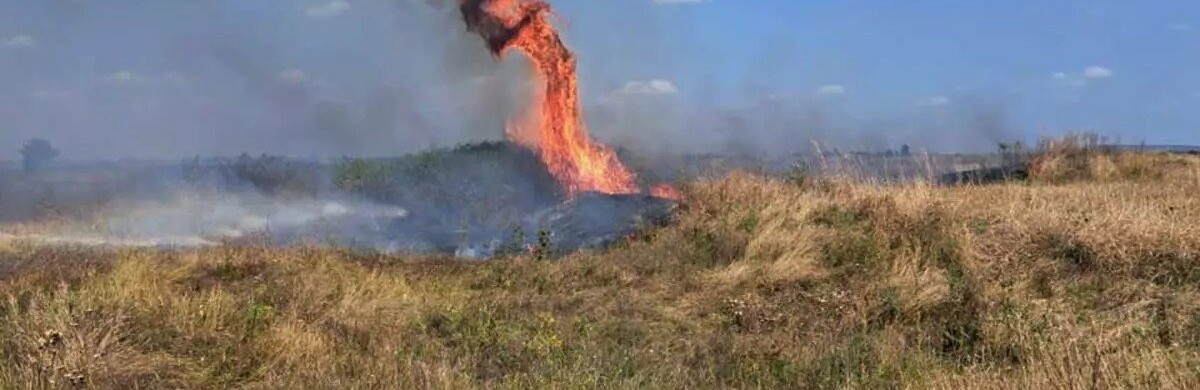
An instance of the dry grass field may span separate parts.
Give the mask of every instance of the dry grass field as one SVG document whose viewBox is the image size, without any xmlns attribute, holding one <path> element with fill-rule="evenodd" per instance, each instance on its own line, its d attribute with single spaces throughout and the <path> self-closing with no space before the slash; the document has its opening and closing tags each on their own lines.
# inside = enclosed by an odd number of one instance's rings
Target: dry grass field
<svg viewBox="0 0 1200 390">
<path fill-rule="evenodd" d="M 0 243 L 0 388 L 935 388 L 958 389 L 1041 388 L 1078 389 L 1129 388 L 1200 389 L 1200 158 L 1173 155 L 1104 153 L 1048 144 L 1031 162 L 1029 181 L 976 186 L 941 187 L 919 184 L 875 186 L 824 178 L 777 179 L 745 174 L 687 184 L 686 201 L 670 226 L 646 232 L 606 251 L 576 253 L 553 261 L 518 256 L 484 262 L 371 254 L 324 248 L 273 248 L 248 244 L 189 250 L 112 249 L 48 246 L 12 240 Z"/>
</svg>

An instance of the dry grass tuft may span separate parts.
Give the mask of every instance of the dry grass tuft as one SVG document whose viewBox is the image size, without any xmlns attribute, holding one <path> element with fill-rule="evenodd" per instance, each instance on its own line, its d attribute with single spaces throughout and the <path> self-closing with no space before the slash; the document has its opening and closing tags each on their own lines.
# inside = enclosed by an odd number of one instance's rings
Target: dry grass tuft
<svg viewBox="0 0 1200 390">
<path fill-rule="evenodd" d="M 1061 184 L 1076 181 L 1101 181 L 1130 180 L 1139 181 L 1162 180 L 1168 175 L 1187 173 L 1189 169 L 1195 170 L 1196 158 L 1187 156 L 1177 156 L 1161 153 L 1146 153 L 1117 150 L 1107 144 L 1107 140 L 1095 134 L 1089 133 L 1075 133 L 1056 138 L 1043 138 L 1028 161 L 1030 177 L 1036 181 L 1044 183 Z"/>
<path fill-rule="evenodd" d="M 686 205 L 670 227 L 648 231 L 607 251 L 576 253 L 554 263 L 521 256 L 483 263 L 376 255 L 317 248 L 274 249 L 252 245 L 233 245 L 185 252 L 56 247 L 4 241 L 0 251 L 0 388 L 497 388 L 848 388 L 1198 388 L 1200 379 L 1200 165 L 1195 158 L 1104 152 L 1088 149 L 1086 140 L 1046 145 L 1033 162 L 1033 182 L 947 188 L 916 185 L 882 187 L 819 179 L 784 181 L 747 174 L 689 184 Z"/>
</svg>

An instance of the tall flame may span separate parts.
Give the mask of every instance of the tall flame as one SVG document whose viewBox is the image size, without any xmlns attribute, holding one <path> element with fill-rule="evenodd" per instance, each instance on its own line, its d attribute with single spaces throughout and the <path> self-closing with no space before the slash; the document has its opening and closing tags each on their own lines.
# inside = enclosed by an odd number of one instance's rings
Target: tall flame
<svg viewBox="0 0 1200 390">
<path fill-rule="evenodd" d="M 460 8 L 469 30 L 479 33 L 484 38 L 493 54 L 500 57 L 511 48 L 525 54 L 531 62 L 534 70 L 534 83 L 543 89 L 534 88 L 536 92 L 525 116 L 507 125 L 508 137 L 515 142 L 536 151 L 550 172 L 571 197 L 583 192 L 593 191 L 610 194 L 639 193 L 634 174 L 625 167 L 610 148 L 595 142 L 588 135 L 579 104 L 575 59 L 548 19 L 552 8 L 541 0 L 462 0 Z"/>
</svg>

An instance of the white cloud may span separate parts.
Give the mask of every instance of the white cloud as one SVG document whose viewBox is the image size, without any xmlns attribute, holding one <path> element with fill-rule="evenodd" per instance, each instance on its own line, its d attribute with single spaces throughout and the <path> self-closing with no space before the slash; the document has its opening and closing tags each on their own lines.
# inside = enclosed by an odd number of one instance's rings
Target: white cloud
<svg viewBox="0 0 1200 390">
<path fill-rule="evenodd" d="M 1174 23 L 1168 26 L 1171 30 L 1179 32 L 1187 32 L 1193 30 L 1193 25 L 1189 23 Z"/>
<path fill-rule="evenodd" d="M 1106 79 L 1110 78 L 1114 76 L 1114 72 L 1107 68 L 1100 66 L 1092 66 L 1085 69 L 1083 73 L 1084 77 L 1095 80 L 1100 79 Z"/>
<path fill-rule="evenodd" d="M 663 95 L 678 94 L 678 89 L 672 82 L 661 79 L 655 79 L 647 81 L 631 81 L 627 83 L 621 88 L 616 91 L 617 94 L 630 95 Z"/>
<path fill-rule="evenodd" d="M 277 78 L 279 81 L 291 84 L 300 84 L 308 81 L 310 78 L 303 70 L 297 69 L 288 69 L 278 73 Z"/>
<path fill-rule="evenodd" d="M 138 83 L 144 81 L 143 77 L 137 74 L 127 70 L 122 70 L 110 74 L 105 78 L 111 82 L 124 84 L 125 83 Z"/>
<path fill-rule="evenodd" d="M 845 95 L 847 91 L 845 87 L 841 85 L 826 85 L 821 87 L 817 91 L 817 95 L 828 96 L 836 96 Z"/>
<path fill-rule="evenodd" d="M 1088 67 L 1078 73 L 1059 72 L 1053 73 L 1051 77 L 1056 83 L 1067 86 L 1074 87 L 1083 87 L 1087 86 L 1091 83 L 1111 78 L 1115 76 L 1115 72 L 1108 68 L 1096 65 Z"/>
<path fill-rule="evenodd" d="M 950 105 L 951 101 L 949 97 L 945 96 L 936 96 L 928 98 L 917 100 L 917 106 L 928 107 L 941 107 Z"/>
<path fill-rule="evenodd" d="M 1081 87 L 1086 86 L 1087 80 L 1081 75 L 1070 74 L 1066 72 L 1057 72 L 1052 75 L 1054 82 L 1062 85 L 1076 87 Z"/>
<path fill-rule="evenodd" d="M 335 0 L 326 4 L 307 8 L 305 12 L 308 17 L 321 18 L 335 17 L 340 15 L 349 10 L 351 6 L 349 2 L 342 0 Z"/>
<path fill-rule="evenodd" d="M 25 48 L 32 47 L 36 46 L 37 42 L 32 36 L 26 35 L 19 35 L 8 39 L 3 41 L 0 45 L 9 48 Z"/>
</svg>

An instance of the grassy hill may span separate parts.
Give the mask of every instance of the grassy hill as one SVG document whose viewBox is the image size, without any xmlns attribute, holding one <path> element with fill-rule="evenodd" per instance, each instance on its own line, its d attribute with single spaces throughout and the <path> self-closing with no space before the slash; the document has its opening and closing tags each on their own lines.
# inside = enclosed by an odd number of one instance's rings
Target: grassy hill
<svg viewBox="0 0 1200 390">
<path fill-rule="evenodd" d="M 761 388 L 1199 388 L 1200 376 L 1200 158 L 1184 156 L 1094 152 L 1067 148 L 1044 152 L 1031 160 L 1029 181 L 982 186 L 938 187 L 925 185 L 873 186 L 820 178 L 795 177 L 785 180 L 742 174 L 686 185 L 687 201 L 671 226 L 650 231 L 607 251 L 578 253 L 553 262 L 517 257 L 481 262 L 379 255 L 318 248 L 275 249 L 250 244 L 183 251 L 68 248 L 0 241 L 0 388 L 473 388 Z"/>
</svg>

